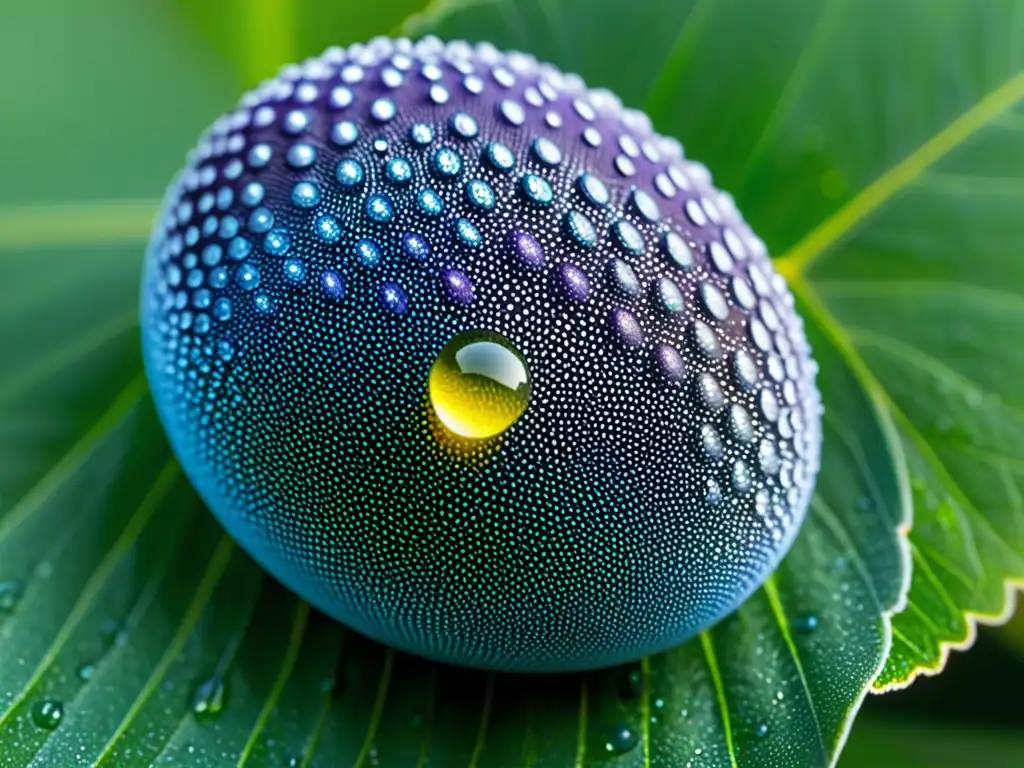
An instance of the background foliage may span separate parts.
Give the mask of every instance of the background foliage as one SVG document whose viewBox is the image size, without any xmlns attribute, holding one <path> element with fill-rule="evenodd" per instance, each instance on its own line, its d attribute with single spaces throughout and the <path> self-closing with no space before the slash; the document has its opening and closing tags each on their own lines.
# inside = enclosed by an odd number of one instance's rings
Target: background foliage
<svg viewBox="0 0 1024 768">
<path fill-rule="evenodd" d="M 1024 388 L 1024 355 L 1013 331 L 1024 328 L 1024 219 L 1020 215 L 1024 144 L 1024 4 L 1018 0 L 799 0 L 771 4 L 740 0 L 470 0 L 349 2 L 318 0 L 225 0 L 219 3 L 38 0 L 7 11 L 0 32 L 0 101 L 5 107 L 0 136 L 0 417 L 0 766 L 143 765 L 521 765 L 825 765 L 834 759 L 865 688 L 898 685 L 941 667 L 948 647 L 970 642 L 974 616 L 995 617 L 1007 611 L 1005 582 L 1024 577 Z M 680 649 L 600 675 L 538 679 L 479 675 L 424 664 L 365 641 L 317 615 L 262 574 L 222 533 L 181 478 L 155 423 L 138 365 L 135 309 L 141 252 L 159 194 L 202 127 L 279 63 L 398 28 L 518 46 L 616 91 L 708 165 L 769 245 L 799 298 L 816 351 L 827 409 L 825 462 L 814 507 L 792 553 L 770 582 L 735 615 Z M 1016 765 L 1024 748 L 1007 730 L 1021 724 L 953 673 L 869 704 L 883 720 L 858 725 L 842 765 Z M 1008 630 L 963 661 L 967 683 L 1020 684 L 1020 630 Z M 902 711 L 924 719 L 914 726 L 893 726 Z"/>
</svg>

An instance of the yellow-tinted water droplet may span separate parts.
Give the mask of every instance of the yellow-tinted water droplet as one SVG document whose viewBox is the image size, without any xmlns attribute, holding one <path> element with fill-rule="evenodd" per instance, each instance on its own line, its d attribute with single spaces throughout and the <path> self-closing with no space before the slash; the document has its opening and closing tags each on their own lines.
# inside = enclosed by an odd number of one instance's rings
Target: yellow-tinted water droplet
<svg viewBox="0 0 1024 768">
<path fill-rule="evenodd" d="M 513 425 L 525 413 L 531 393 L 531 380 L 527 363 L 516 347 L 504 336 L 490 331 L 476 330 L 454 335 L 440 352 L 431 369 L 428 383 L 430 400 L 438 418 L 446 428 L 460 437 L 481 440 L 499 435 Z"/>
<path fill-rule="evenodd" d="M 219 714 L 225 707 L 225 685 L 222 677 L 216 676 L 199 683 L 193 691 L 192 708 L 196 716 L 213 716 Z"/>
</svg>

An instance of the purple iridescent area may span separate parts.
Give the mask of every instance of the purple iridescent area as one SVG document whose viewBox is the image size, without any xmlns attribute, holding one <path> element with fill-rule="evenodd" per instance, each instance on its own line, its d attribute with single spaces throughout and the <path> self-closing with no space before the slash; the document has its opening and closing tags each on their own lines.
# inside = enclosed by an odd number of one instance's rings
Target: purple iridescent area
<svg viewBox="0 0 1024 768">
<path fill-rule="evenodd" d="M 404 289 L 400 284 L 392 282 L 388 282 L 381 285 L 380 296 L 381 304 L 387 309 L 397 314 L 401 314 L 405 313 L 408 307 L 408 300 Z"/>
<path fill-rule="evenodd" d="M 472 304 L 474 297 L 474 291 L 472 283 L 466 273 L 459 269 L 450 268 L 443 270 L 441 277 L 442 285 L 446 297 L 455 304 L 466 306 Z"/>
<path fill-rule="evenodd" d="M 340 300 L 344 295 L 344 280 L 337 272 L 329 270 L 322 273 L 320 282 L 325 296 L 333 300 Z"/>
<path fill-rule="evenodd" d="M 609 319 L 615 333 L 626 347 L 638 347 L 642 345 L 645 335 L 636 316 L 628 310 L 617 308 L 612 310 Z"/>
<path fill-rule="evenodd" d="M 558 268 L 558 277 L 563 291 L 566 297 L 575 302 L 585 302 L 590 295 L 591 285 L 589 278 L 578 266 L 570 263 L 563 263 Z"/>
<path fill-rule="evenodd" d="M 530 233 L 515 229 L 510 236 L 510 242 L 515 253 L 523 264 L 536 268 L 544 267 L 546 261 L 544 251 L 539 242 Z"/>
<path fill-rule="evenodd" d="M 654 348 L 653 355 L 654 363 L 659 374 L 663 376 L 668 382 L 675 383 L 681 382 L 685 374 L 685 363 L 677 349 L 667 344 L 659 344 Z"/>
</svg>

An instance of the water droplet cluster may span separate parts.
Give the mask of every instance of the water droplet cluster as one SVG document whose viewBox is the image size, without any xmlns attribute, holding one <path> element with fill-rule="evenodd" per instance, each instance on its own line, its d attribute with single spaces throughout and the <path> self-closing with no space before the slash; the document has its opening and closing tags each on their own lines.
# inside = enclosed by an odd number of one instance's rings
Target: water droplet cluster
<svg viewBox="0 0 1024 768">
<path fill-rule="evenodd" d="M 820 406 L 809 349 L 789 291 L 728 194 L 716 190 L 705 166 L 685 158 L 678 142 L 654 134 L 645 115 L 527 55 L 428 38 L 417 43 L 380 39 L 287 67 L 210 126 L 169 191 L 147 255 L 142 312 L 146 366 L 160 413 L 178 456 L 215 514 L 272 573 L 320 608 L 365 634 L 418 654 L 488 669 L 563 670 L 610 665 L 676 644 L 730 611 L 761 582 L 786 550 L 804 516 L 820 460 Z M 466 333 L 496 334 L 519 356 L 529 377 L 529 397 L 478 434 L 458 434 L 431 403 L 429 373 L 453 338 Z M 472 396 L 457 406 L 480 424 L 488 415 Z"/>
</svg>

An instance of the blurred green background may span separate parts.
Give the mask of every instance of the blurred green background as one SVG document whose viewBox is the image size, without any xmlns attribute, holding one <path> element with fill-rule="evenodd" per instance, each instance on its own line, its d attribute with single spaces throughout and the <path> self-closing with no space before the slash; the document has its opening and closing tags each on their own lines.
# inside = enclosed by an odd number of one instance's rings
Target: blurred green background
<svg viewBox="0 0 1024 768">
<path fill-rule="evenodd" d="M 426 0 L 178 0 L 33 0 L 30 4 L 5 0 L 0 17 L 0 180 L 0 239 L 8 244 L 61 243 L 65 234 L 106 243 L 131 242 L 147 229 L 158 198 L 200 130 L 245 88 L 272 74 L 281 63 L 318 53 L 325 47 L 394 32 L 409 13 L 421 9 Z M 954 654 L 943 676 L 918 680 L 908 691 L 879 697 L 869 696 L 840 764 L 844 766 L 1024 766 L 1024 619 L 1019 617 L 1005 628 L 983 631 L 970 654 Z M 42 289 L 55 277 L 43 264 L 39 272 Z M 60 269 L 89 270 L 84 262 Z M 453 0 L 452 4 L 471 4 L 475 0 Z M 9 305 L 0 314 L 18 311 Z"/>
</svg>

